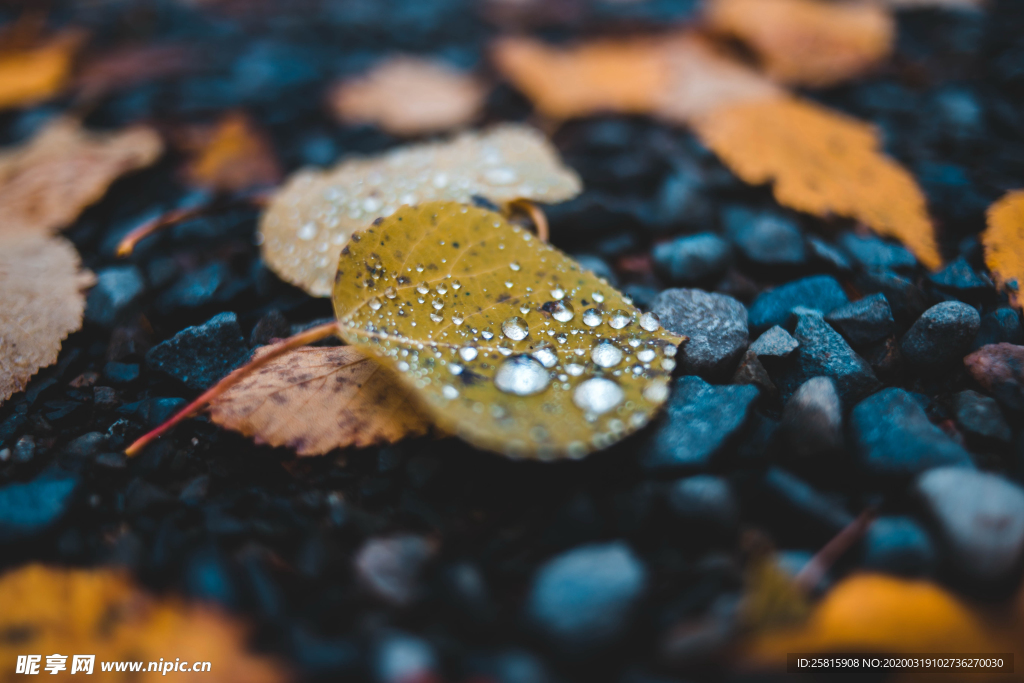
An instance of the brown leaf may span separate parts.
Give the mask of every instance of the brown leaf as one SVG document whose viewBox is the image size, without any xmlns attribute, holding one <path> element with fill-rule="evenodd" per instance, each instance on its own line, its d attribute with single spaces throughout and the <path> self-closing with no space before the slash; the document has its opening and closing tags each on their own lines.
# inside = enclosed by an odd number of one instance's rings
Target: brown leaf
<svg viewBox="0 0 1024 683">
<path fill-rule="evenodd" d="M 1024 399 L 1024 346 L 1003 342 L 983 346 L 965 357 L 963 361 L 966 368 L 976 382 L 988 392 L 1007 402 L 1014 403 L 1018 409 L 1023 408 L 1022 399 Z"/>
<path fill-rule="evenodd" d="M 733 36 L 747 43 L 760 58 L 767 74 L 773 79 L 786 84 L 814 86 L 832 85 L 862 74 L 885 58 L 891 50 L 895 34 L 894 20 L 885 8 L 876 3 L 853 0 L 713 0 L 708 6 L 707 20 L 713 30 Z"/>
<path fill-rule="evenodd" d="M 72 245 L 66 240 L 28 233 L 24 235 L 0 234 L 0 347 L 0 404 L 25 387 L 29 378 L 40 369 L 56 361 L 64 338 L 81 327 L 85 301 L 83 291 L 94 282 L 91 272 L 81 270 L 79 257 Z"/>
<path fill-rule="evenodd" d="M 352 347 L 307 347 L 292 351 L 272 361 L 213 401 L 209 409 L 213 422 L 255 438 L 256 442 L 292 448 L 301 456 L 323 454 L 335 448 L 391 443 L 405 437 L 425 434 L 432 423 L 391 372 Z M 255 351 L 254 359 L 266 354 L 269 346 Z"/>
<path fill-rule="evenodd" d="M 255 187 L 276 185 L 280 181 L 281 171 L 271 144 L 266 135 L 241 111 L 228 112 L 214 127 L 204 126 L 187 132 L 183 137 L 182 144 L 195 154 L 185 169 L 186 182 L 194 186 L 222 192 L 235 192 Z"/>
<path fill-rule="evenodd" d="M 329 100 L 335 115 L 342 121 L 348 123 L 371 123 L 386 131 L 397 135 L 410 136 L 441 132 L 467 125 L 478 117 L 487 93 L 482 80 L 440 61 L 406 56 L 395 56 L 381 62 L 363 76 L 340 83 L 331 94 Z"/>
<path fill-rule="evenodd" d="M 0 234 L 31 232 L 50 235 L 73 222 L 82 210 L 100 198 L 112 182 L 122 175 L 153 163 L 162 152 L 162 141 L 150 128 L 136 127 L 113 133 L 91 133 L 83 129 L 76 120 L 56 117 L 26 144 L 0 153 L 0 213 L 5 218 L 0 225 Z"/>
<path fill-rule="evenodd" d="M 188 46 L 180 44 L 148 45 L 140 44 L 119 47 L 100 54 L 86 61 L 75 81 L 75 86 L 85 99 L 92 99 L 114 92 L 167 77 L 180 75 L 197 68 L 196 56 Z"/>
<path fill-rule="evenodd" d="M 68 81 L 74 57 L 85 38 L 85 33 L 72 30 L 56 35 L 40 45 L 0 52 L 0 110 L 37 104 L 53 97 L 61 92 Z"/>
<path fill-rule="evenodd" d="M 0 633 L 9 634 L 0 640 L 0 660 L 5 661 L 0 680 L 14 682 L 25 678 L 14 670 L 18 655 L 42 654 L 38 673 L 46 675 L 47 655 L 67 655 L 65 677 L 71 674 L 74 654 L 96 655 L 92 673 L 105 680 L 140 681 L 139 672 L 102 672 L 101 661 L 141 661 L 145 673 L 151 661 L 162 666 L 161 658 L 172 663 L 179 657 L 183 663 L 210 662 L 209 671 L 173 671 L 175 679 L 194 681 L 212 680 L 224 683 L 279 683 L 292 678 L 277 661 L 245 651 L 246 627 L 212 606 L 184 602 L 177 598 L 157 598 L 138 589 L 124 574 L 113 570 L 62 569 L 33 564 L 0 576 Z"/>
<path fill-rule="evenodd" d="M 1024 306 L 1020 293 L 1020 288 L 1024 283 L 1024 189 L 1005 194 L 987 210 L 987 227 L 981 237 L 984 248 L 986 264 L 994 277 L 998 286 L 1007 292 L 1013 305 L 1019 307 Z"/>
</svg>

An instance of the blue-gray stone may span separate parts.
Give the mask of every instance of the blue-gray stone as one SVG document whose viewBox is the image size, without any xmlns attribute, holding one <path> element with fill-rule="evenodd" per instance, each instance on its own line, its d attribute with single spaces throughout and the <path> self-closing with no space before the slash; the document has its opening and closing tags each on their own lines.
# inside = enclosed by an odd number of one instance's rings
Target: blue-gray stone
<svg viewBox="0 0 1024 683">
<path fill-rule="evenodd" d="M 755 212 L 739 207 L 731 207 L 724 210 L 723 221 L 726 232 L 732 242 L 748 261 L 765 266 L 800 266 L 807 260 L 807 252 L 801 231 L 791 220 L 772 212 Z"/>
<path fill-rule="evenodd" d="M 825 320 L 844 336 L 852 345 L 864 345 L 879 341 L 894 333 L 895 323 L 888 301 L 883 293 L 875 293 L 835 309 L 825 316 Z"/>
<path fill-rule="evenodd" d="M 990 282 L 978 275 L 964 258 L 960 257 L 951 262 L 940 271 L 929 276 L 931 282 L 943 289 L 960 292 L 969 292 L 973 290 L 989 289 L 992 285 Z"/>
<path fill-rule="evenodd" d="M 799 347 L 799 342 L 788 332 L 783 328 L 777 325 L 764 332 L 750 345 L 749 350 L 759 358 L 783 358 L 789 355 Z"/>
<path fill-rule="evenodd" d="M 146 355 L 146 363 L 149 368 L 174 378 L 194 390 L 204 390 L 249 358 L 249 350 L 233 312 L 219 314 L 201 325 L 187 328 L 178 333 L 174 337 L 155 346 Z"/>
<path fill-rule="evenodd" d="M 8 542 L 36 534 L 50 527 L 67 511 L 78 482 L 75 478 L 49 478 L 44 476 L 26 483 L 15 483 L 0 487 L 0 542 Z"/>
<path fill-rule="evenodd" d="M 920 368 L 938 367 L 961 359 L 967 352 L 980 326 L 980 317 L 975 307 L 956 301 L 941 302 L 926 310 L 903 337 L 900 346 L 902 354 L 907 361 Z"/>
<path fill-rule="evenodd" d="M 759 334 L 775 325 L 785 325 L 793 308 L 802 307 L 813 309 L 825 314 L 838 307 L 848 303 L 848 298 L 835 278 L 827 275 L 820 275 L 805 278 L 783 285 L 759 295 L 749 310 L 749 324 L 752 333 Z"/>
<path fill-rule="evenodd" d="M 909 270 L 914 268 L 917 262 L 913 254 L 900 245 L 890 243 L 876 237 L 868 236 L 860 236 L 847 232 L 840 236 L 839 241 L 842 248 L 862 267 L 868 269 Z"/>
<path fill-rule="evenodd" d="M 655 245 L 652 253 L 656 266 L 674 284 L 695 284 L 720 276 L 728 267 L 732 259 L 732 251 L 728 242 L 713 233 L 702 233 L 680 237 Z"/>
<path fill-rule="evenodd" d="M 683 371 L 710 379 L 723 379 L 730 375 L 749 341 L 747 327 L 747 312 L 742 303 L 726 295 L 706 292 L 699 289 L 669 289 L 660 293 L 652 307 L 664 327 L 675 334 L 688 336 L 688 340 L 681 349 Z"/>
<path fill-rule="evenodd" d="M 853 269 L 850 262 L 841 250 L 825 241 L 813 236 L 808 236 L 808 243 L 812 256 L 819 262 L 825 265 L 830 269 L 836 272 L 847 273 Z"/>
<path fill-rule="evenodd" d="M 842 406 L 834 381 L 828 377 L 814 377 L 801 384 L 786 403 L 783 414 L 782 426 L 793 454 L 805 458 L 817 455 L 834 453 L 840 450 L 843 444 L 842 424 Z"/>
<path fill-rule="evenodd" d="M 706 528 L 716 534 L 728 537 L 737 530 L 739 522 L 739 506 L 728 482 L 721 477 L 701 474 L 677 480 L 669 488 L 667 500 L 671 510 L 684 526 Z"/>
<path fill-rule="evenodd" d="M 895 321 L 900 329 L 906 329 L 921 315 L 928 306 L 928 298 L 923 290 L 907 278 L 885 270 L 867 270 L 857 275 L 855 282 L 859 290 L 865 294 L 883 293 L 890 306 Z"/>
<path fill-rule="evenodd" d="M 861 566 L 865 569 L 909 577 L 930 575 L 934 572 L 936 561 L 936 551 L 930 537 L 920 525 L 909 517 L 878 517 L 873 521 L 864 536 L 862 546 Z"/>
<path fill-rule="evenodd" d="M 1008 444 L 1012 437 L 1012 433 L 996 400 L 973 390 L 965 390 L 955 395 L 953 401 L 953 408 L 956 421 L 961 430 L 969 436 L 984 442 L 996 442 Z"/>
<path fill-rule="evenodd" d="M 186 404 L 186 400 L 181 398 L 159 397 L 152 397 L 124 405 L 117 409 L 117 414 L 133 419 L 151 428 L 158 426 L 171 417 Z"/>
<path fill-rule="evenodd" d="M 971 345 L 970 351 L 975 351 L 988 344 L 1007 343 L 1018 345 L 1024 344 L 1024 328 L 1022 328 L 1020 316 L 1013 308 L 1001 307 L 982 316 L 979 329 Z"/>
<path fill-rule="evenodd" d="M 135 266 L 128 265 L 106 268 L 98 272 L 96 285 L 89 291 L 86 302 L 85 319 L 91 323 L 106 327 L 111 327 L 122 320 L 132 312 L 144 293 L 145 287 L 142 275 Z"/>
</svg>

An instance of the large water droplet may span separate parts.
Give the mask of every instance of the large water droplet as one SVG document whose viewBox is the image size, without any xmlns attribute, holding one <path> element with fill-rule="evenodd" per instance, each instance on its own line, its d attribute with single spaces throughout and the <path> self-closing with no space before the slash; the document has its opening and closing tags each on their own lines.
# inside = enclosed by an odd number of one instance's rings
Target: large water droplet
<svg viewBox="0 0 1024 683">
<path fill-rule="evenodd" d="M 382 303 L 379 298 L 374 297 L 369 300 L 368 304 L 371 309 L 375 311 L 379 310 L 382 306 Z"/>
<path fill-rule="evenodd" d="M 453 280 L 452 285 L 453 289 L 457 290 L 461 288 L 461 284 L 459 280 Z"/>
<path fill-rule="evenodd" d="M 565 323 L 573 319 L 574 315 L 574 310 L 570 303 L 560 301 L 549 301 L 542 305 L 541 310 L 551 315 L 556 321 Z"/>
<path fill-rule="evenodd" d="M 648 363 L 654 360 L 656 356 L 656 352 L 651 348 L 645 348 L 637 352 L 637 359 L 644 363 Z"/>
<path fill-rule="evenodd" d="M 315 238 L 317 231 L 316 223 L 308 222 L 301 226 L 297 233 L 298 238 L 304 241 L 309 241 Z"/>
<path fill-rule="evenodd" d="M 527 322 L 522 318 L 518 316 L 514 316 L 507 319 L 503 322 L 501 328 L 503 333 L 506 337 L 515 341 L 520 341 L 526 338 L 529 333 L 529 328 Z"/>
<path fill-rule="evenodd" d="M 598 303 L 602 303 L 604 300 L 604 296 L 600 291 L 595 291 L 592 295 L 593 300 Z"/>
<path fill-rule="evenodd" d="M 430 316 L 431 320 L 436 323 L 440 323 L 444 320 L 443 315 L 436 313 L 431 313 Z"/>
<path fill-rule="evenodd" d="M 557 286 L 550 291 L 552 298 L 557 299 L 562 299 L 565 295 L 565 291 L 560 287 Z"/>
<path fill-rule="evenodd" d="M 612 409 L 620 403 L 624 396 L 623 390 L 612 380 L 598 377 L 583 381 L 575 390 L 573 396 L 573 402 L 579 408 L 589 413 L 600 415 Z"/>
<path fill-rule="evenodd" d="M 644 388 L 642 394 L 645 399 L 653 403 L 660 403 L 667 399 L 669 392 L 668 385 L 662 382 L 656 382 L 658 383 L 653 383 Z"/>
<path fill-rule="evenodd" d="M 601 367 L 606 368 L 614 367 L 620 363 L 623 357 L 623 351 L 609 341 L 602 341 L 591 349 L 591 357 L 594 363 Z"/>
<path fill-rule="evenodd" d="M 447 293 L 447 286 L 443 283 L 438 283 L 435 288 L 436 292 L 441 295 Z"/>
<path fill-rule="evenodd" d="M 566 366 L 566 371 L 569 375 L 574 376 L 579 376 L 583 373 L 585 369 L 583 365 L 573 363 Z"/>
<path fill-rule="evenodd" d="M 445 385 L 442 389 L 442 395 L 447 399 L 452 400 L 459 397 L 459 391 L 454 387 L 449 385 Z"/>
<path fill-rule="evenodd" d="M 430 290 L 426 282 L 423 282 L 417 286 L 416 290 L 419 294 L 423 295 L 427 294 Z"/>
<path fill-rule="evenodd" d="M 592 327 L 600 325 L 602 321 L 602 316 L 600 310 L 593 308 L 591 308 L 584 311 L 582 319 L 585 324 Z"/>
<path fill-rule="evenodd" d="M 646 312 L 641 315 L 640 320 L 640 326 L 645 330 L 651 332 L 657 331 L 661 326 L 658 316 L 651 312 Z"/>
<path fill-rule="evenodd" d="M 452 317 L 452 320 L 453 324 L 457 325 L 457 326 L 462 324 L 464 320 L 465 319 L 461 316 L 456 315 Z"/>
<path fill-rule="evenodd" d="M 608 324 L 614 329 L 622 329 L 632 322 L 632 315 L 624 310 L 619 309 L 612 312 Z"/>
<path fill-rule="evenodd" d="M 390 286 L 385 289 L 384 294 L 388 299 L 395 299 L 397 295 L 397 292 L 395 288 Z"/>
<path fill-rule="evenodd" d="M 469 362 L 477 358 L 478 352 L 476 348 L 467 346 L 460 348 L 458 352 L 463 361 Z"/>
<path fill-rule="evenodd" d="M 504 361 L 498 369 L 494 376 L 494 385 L 503 392 L 521 396 L 529 396 L 540 392 L 547 388 L 550 380 L 549 374 L 540 362 L 528 356 L 515 356 Z"/>
<path fill-rule="evenodd" d="M 435 298 L 432 302 L 432 307 L 436 310 L 441 310 L 444 306 L 444 301 L 440 298 Z"/>
<path fill-rule="evenodd" d="M 546 368 L 554 367 L 558 361 L 558 355 L 551 346 L 543 346 L 534 351 L 535 352 L 531 355 L 542 364 Z"/>
</svg>

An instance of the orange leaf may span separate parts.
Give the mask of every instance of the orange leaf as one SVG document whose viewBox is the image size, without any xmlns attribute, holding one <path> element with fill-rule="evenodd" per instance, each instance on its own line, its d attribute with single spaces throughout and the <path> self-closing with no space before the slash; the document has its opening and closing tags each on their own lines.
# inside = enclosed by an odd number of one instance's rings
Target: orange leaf
<svg viewBox="0 0 1024 683">
<path fill-rule="evenodd" d="M 894 20 L 886 9 L 876 3 L 852 1 L 811 0 L 715 0 L 709 4 L 708 20 L 713 30 L 734 36 L 747 43 L 761 59 L 768 76 L 780 82 L 797 85 L 822 86 L 832 85 L 861 74 L 885 58 L 891 50 L 895 34 Z"/>
<path fill-rule="evenodd" d="M 1024 189 L 1005 194 L 987 210 L 987 227 L 982 236 L 986 263 L 999 287 L 1007 291 L 1014 306 L 1021 307 L 1024 303 L 1021 298 L 1019 289 L 1024 280 Z"/>
<path fill-rule="evenodd" d="M 260 186 L 276 185 L 280 180 L 281 171 L 271 144 L 263 132 L 243 112 L 233 111 L 225 115 L 215 126 L 198 128 L 186 134 L 183 140 L 184 146 L 196 153 L 185 169 L 186 183 L 214 191 L 233 192 Z"/>
<path fill-rule="evenodd" d="M 410 136 L 441 132 L 469 124 L 479 115 L 486 96 L 485 86 L 480 80 L 443 62 L 406 56 L 396 56 L 379 63 L 363 77 L 341 82 L 330 95 L 330 105 L 339 119 L 348 123 L 372 123 L 391 134 Z"/>
<path fill-rule="evenodd" d="M 350 446 L 362 447 L 383 443 L 392 443 L 404 437 L 427 433 L 432 421 L 420 411 L 410 394 L 388 370 L 352 347 L 308 347 L 294 350 L 270 362 L 251 376 L 244 379 L 212 402 L 209 411 L 215 423 L 253 437 L 261 443 L 292 448 L 300 455 L 321 455 L 335 448 Z M 268 346 L 255 351 L 256 358 L 266 353 Z"/>
<path fill-rule="evenodd" d="M 59 94 L 66 84 L 71 71 L 72 61 L 85 37 L 84 33 L 72 30 L 57 35 L 41 45 L 27 49 L 0 53 L 0 110 L 37 104 Z"/>
</svg>

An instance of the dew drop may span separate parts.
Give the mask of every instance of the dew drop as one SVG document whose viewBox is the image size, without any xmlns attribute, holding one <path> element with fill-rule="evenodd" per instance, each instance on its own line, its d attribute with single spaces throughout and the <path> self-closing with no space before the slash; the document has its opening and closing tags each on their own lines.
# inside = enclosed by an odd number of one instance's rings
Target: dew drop
<svg viewBox="0 0 1024 683">
<path fill-rule="evenodd" d="M 571 304 L 561 301 L 553 301 L 545 303 L 542 307 L 542 310 L 549 313 L 556 321 L 564 323 L 573 319 L 575 312 Z"/>
<path fill-rule="evenodd" d="M 439 295 L 443 295 L 447 293 L 447 286 L 443 283 L 438 283 L 435 288 L 435 290 Z"/>
<path fill-rule="evenodd" d="M 632 322 L 632 316 L 624 310 L 619 309 L 612 312 L 609 320 L 609 324 L 614 330 L 622 329 Z"/>
<path fill-rule="evenodd" d="M 506 281 L 505 284 L 506 288 L 512 288 L 514 285 L 515 284 L 511 281 Z"/>
<path fill-rule="evenodd" d="M 593 300 L 598 303 L 602 303 L 604 300 L 604 296 L 600 291 L 595 291 L 592 295 Z"/>
<path fill-rule="evenodd" d="M 651 312 L 646 312 L 641 315 L 640 320 L 640 325 L 645 331 L 652 332 L 657 331 L 661 326 L 658 316 Z"/>
<path fill-rule="evenodd" d="M 543 346 L 533 352 L 532 357 L 537 360 L 546 368 L 554 367 L 558 361 L 558 355 L 551 346 Z"/>
<path fill-rule="evenodd" d="M 550 379 L 547 371 L 540 362 L 528 356 L 516 356 L 503 361 L 494 376 L 494 384 L 500 391 L 521 396 L 527 396 L 539 393 L 548 387 Z"/>
<path fill-rule="evenodd" d="M 461 288 L 461 284 L 459 280 L 454 280 L 452 283 L 452 289 L 457 290 Z"/>
<path fill-rule="evenodd" d="M 499 353 L 504 356 L 508 356 L 513 353 L 513 349 L 507 347 L 499 346 L 498 349 Z"/>
<path fill-rule="evenodd" d="M 464 320 L 464 318 L 460 316 L 453 316 L 452 319 L 453 324 L 457 326 L 462 324 Z"/>
<path fill-rule="evenodd" d="M 487 182 L 494 185 L 506 185 L 514 183 L 518 180 L 518 175 L 511 169 L 502 167 L 488 170 L 484 173 L 484 177 Z"/>
<path fill-rule="evenodd" d="M 572 376 L 579 376 L 583 373 L 585 369 L 583 365 L 577 364 L 570 364 L 565 367 L 567 373 Z"/>
<path fill-rule="evenodd" d="M 459 397 L 459 391 L 455 387 L 448 385 L 442 386 L 442 395 L 447 399 L 452 400 Z"/>
<path fill-rule="evenodd" d="M 449 363 L 448 366 L 449 371 L 454 375 L 461 375 L 464 369 L 461 365 L 454 363 Z"/>
<path fill-rule="evenodd" d="M 585 324 L 591 327 L 594 327 L 600 325 L 602 321 L 602 316 L 600 311 L 594 308 L 591 308 L 584 311 L 582 319 Z"/>
<path fill-rule="evenodd" d="M 369 213 L 373 213 L 379 211 L 383 206 L 382 202 L 378 199 L 374 197 L 367 197 L 363 202 L 362 206 L 363 210 Z"/>
<path fill-rule="evenodd" d="M 410 368 L 409 364 L 404 361 L 400 361 L 396 366 L 400 372 L 407 372 Z"/>
<path fill-rule="evenodd" d="M 393 287 L 390 286 L 385 289 L 384 294 L 386 298 L 391 299 L 395 299 L 397 295 L 397 290 Z"/>
<path fill-rule="evenodd" d="M 521 306 L 519 310 L 520 310 L 521 314 L 525 315 L 529 313 L 530 309 L 529 306 L 524 305 L 522 306 Z"/>
<path fill-rule="evenodd" d="M 490 340 L 494 337 L 493 333 L 489 330 L 483 330 L 485 331 L 481 332 L 481 336 L 486 340 Z"/>
<path fill-rule="evenodd" d="M 502 323 L 501 328 L 504 336 L 515 341 L 520 341 L 526 338 L 529 334 L 529 328 L 527 322 L 522 318 L 518 316 L 514 316 L 507 319 Z"/>
<path fill-rule="evenodd" d="M 297 237 L 301 240 L 306 241 L 310 241 L 315 238 L 317 231 L 316 223 L 308 222 L 301 226 L 297 233 Z"/>
<path fill-rule="evenodd" d="M 669 346 L 664 349 L 665 356 L 670 357 L 676 357 L 678 349 L 674 346 Z"/>
<path fill-rule="evenodd" d="M 510 265 L 511 270 L 516 271 L 520 271 L 521 267 L 519 263 L 517 262 L 512 262 Z"/>
<path fill-rule="evenodd" d="M 374 297 L 369 300 L 368 305 L 372 310 L 377 311 L 382 307 L 382 303 L 378 297 Z"/>
<path fill-rule="evenodd" d="M 553 299 L 562 299 L 565 295 L 565 291 L 560 287 L 555 287 L 550 293 Z"/>
<path fill-rule="evenodd" d="M 467 346 L 460 348 L 458 352 L 463 361 L 468 362 L 472 361 L 477 358 L 478 352 L 476 348 Z"/>
<path fill-rule="evenodd" d="M 416 287 L 416 290 L 419 294 L 423 295 L 427 294 L 430 290 L 426 282 L 423 282 Z"/>
<path fill-rule="evenodd" d="M 438 323 L 440 323 L 444 320 L 443 315 L 436 313 L 431 313 L 430 318 L 433 322 Z"/>
<path fill-rule="evenodd" d="M 667 384 L 662 382 L 658 382 L 647 385 L 642 392 L 643 397 L 650 402 L 655 403 L 661 403 L 667 399 L 669 392 Z"/>
<path fill-rule="evenodd" d="M 591 358 L 596 365 L 605 368 L 610 368 L 619 364 L 623 357 L 623 351 L 609 341 L 602 341 L 591 349 Z"/>
<path fill-rule="evenodd" d="M 444 301 L 440 298 L 435 298 L 432 302 L 432 307 L 436 310 L 441 310 L 444 306 Z"/>
<path fill-rule="evenodd" d="M 662 368 L 665 370 L 670 372 L 674 370 L 676 366 L 676 361 L 671 358 L 666 358 L 662 360 Z"/>
<path fill-rule="evenodd" d="M 563 344 L 567 342 L 568 336 L 563 332 L 559 332 L 556 336 L 556 341 L 557 339 L 558 343 Z"/>
<path fill-rule="evenodd" d="M 597 377 L 582 382 L 575 390 L 573 396 L 573 402 L 579 408 L 589 413 L 600 415 L 610 410 L 619 404 L 624 396 L 623 390 L 613 381 L 605 378 Z"/>
<path fill-rule="evenodd" d="M 637 359 L 644 363 L 648 363 L 654 360 L 656 356 L 656 352 L 651 348 L 645 348 L 637 352 Z"/>
</svg>

